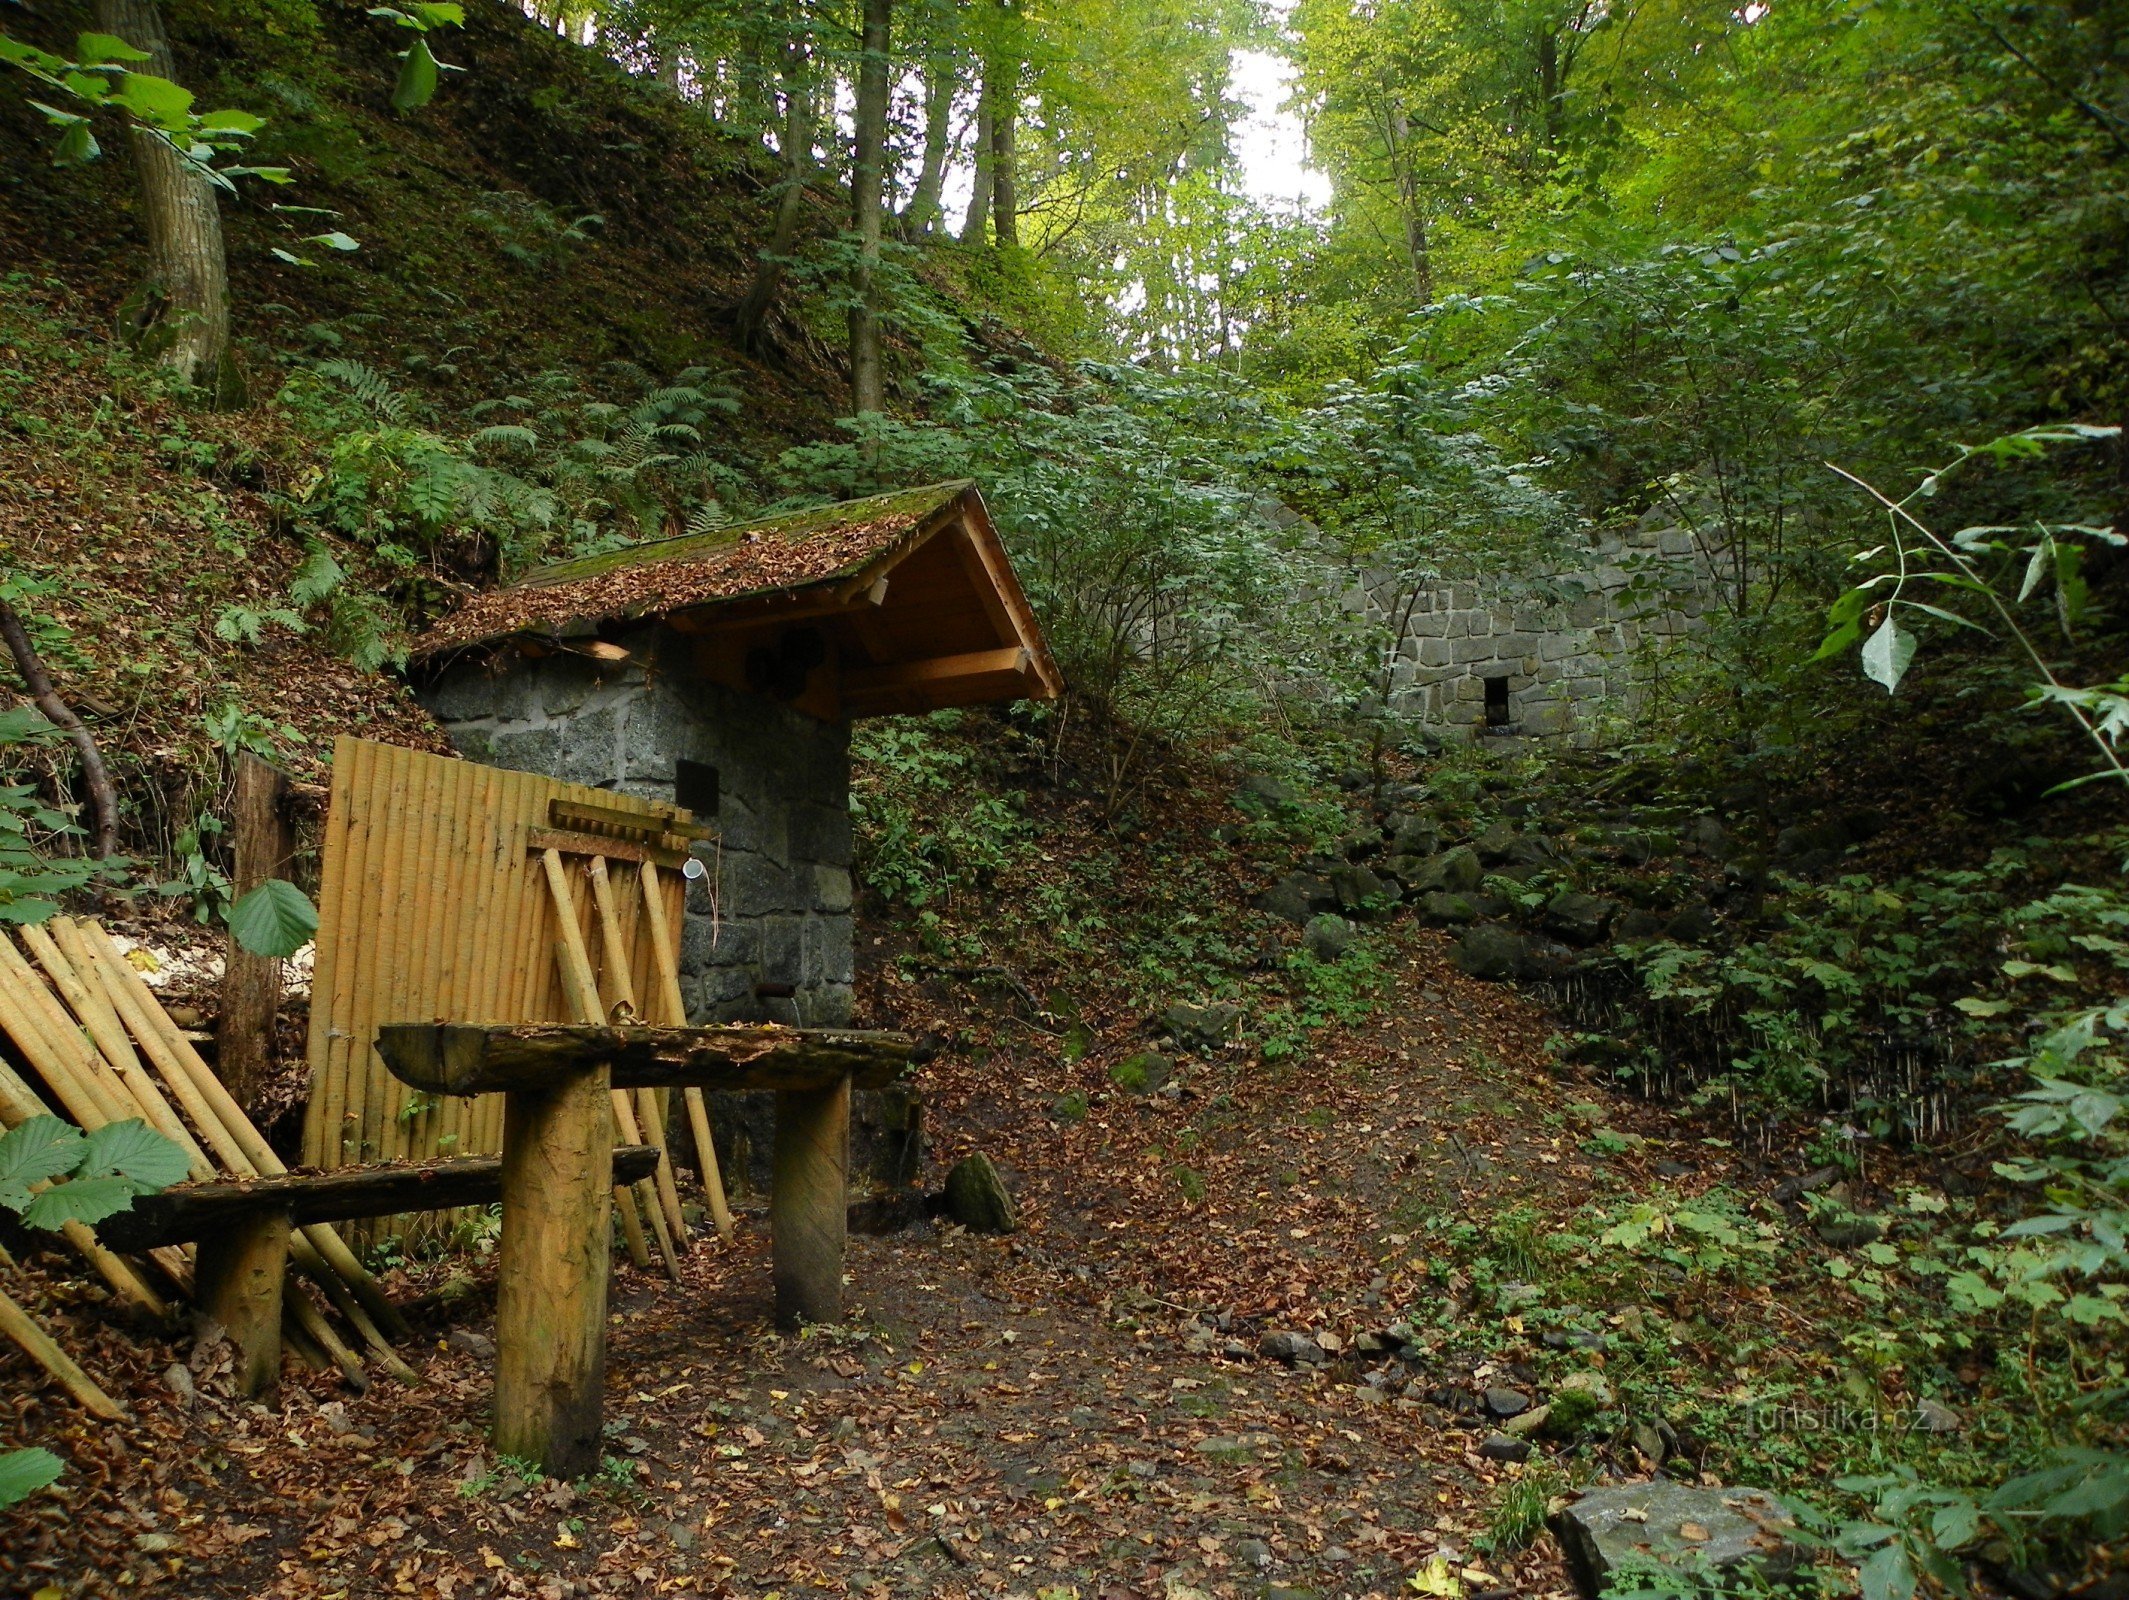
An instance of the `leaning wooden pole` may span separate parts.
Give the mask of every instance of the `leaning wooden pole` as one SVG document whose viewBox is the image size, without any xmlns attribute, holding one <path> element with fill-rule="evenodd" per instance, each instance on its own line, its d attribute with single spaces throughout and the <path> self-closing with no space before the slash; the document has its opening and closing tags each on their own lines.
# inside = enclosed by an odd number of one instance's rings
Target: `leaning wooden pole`
<svg viewBox="0 0 2129 1600">
<path fill-rule="evenodd" d="M 0 1329 L 93 1414 L 107 1421 L 126 1420 L 127 1412 L 103 1390 L 44 1332 L 15 1301 L 0 1291 Z"/>
<path fill-rule="evenodd" d="M 167 1316 L 169 1306 L 130 1263 L 103 1245 L 86 1225 L 74 1220 L 63 1225 L 61 1234 L 123 1300 L 156 1318 Z M 0 1061 L 0 1127 L 11 1129 L 37 1116 L 51 1115 L 49 1108 L 12 1069 Z"/>
<path fill-rule="evenodd" d="M 558 850 L 548 849 L 543 854 L 543 868 L 558 926 L 557 956 L 565 996 L 578 1022 L 596 1024 L 604 1020 L 565 865 Z M 648 1270 L 651 1263 L 634 1192 L 625 1187 L 615 1189 L 614 1202 L 632 1259 L 640 1270 Z M 647 1186 L 639 1185 L 647 1200 L 652 1199 Z"/>
<path fill-rule="evenodd" d="M 78 925 L 93 952 L 99 956 L 115 997 L 128 994 L 133 1001 L 135 1019 L 160 1041 L 166 1056 L 213 1110 L 243 1159 L 241 1167 L 232 1163 L 240 1175 L 282 1175 L 288 1170 L 172 1021 L 135 970 L 119 954 L 106 931 L 91 920 Z M 403 1318 L 349 1248 L 330 1227 L 315 1224 L 303 1231 L 386 1331 L 396 1338 L 408 1337 L 410 1331 Z"/>
<path fill-rule="evenodd" d="M 685 1001 L 679 986 L 676 952 L 663 898 L 663 887 L 655 864 L 647 860 L 639 868 L 647 924 L 666 1022 L 679 1028 L 688 1025 Z M 722 1241 L 730 1244 L 735 1228 L 725 1193 L 702 1089 L 691 1085 L 684 1088 L 683 1096 L 696 1146 L 698 1166 L 714 1225 Z"/>
<path fill-rule="evenodd" d="M 70 924 L 55 918 L 55 930 L 63 947 L 72 944 L 81 964 L 99 972 L 112 1003 L 206 1140 L 236 1176 L 282 1175 L 288 1170 L 170 1020 L 97 923 Z M 404 1320 L 330 1225 L 310 1224 L 291 1237 L 291 1258 L 332 1294 L 359 1333 L 395 1377 L 412 1384 L 420 1379 L 391 1349 L 390 1337 L 408 1334 Z M 351 1297 L 342 1302 L 331 1280 L 338 1280 Z"/>
<path fill-rule="evenodd" d="M 587 866 L 600 928 L 612 1003 L 626 1006 L 629 1015 L 643 1016 L 629 971 L 630 952 L 621 926 L 606 859 L 594 855 Z M 690 1243 L 669 1158 L 662 1160 L 654 1176 L 660 1207 L 665 1215 L 672 1243 L 684 1249 Z M 667 1139 L 656 1090 L 642 1089 L 634 1092 L 634 1117 L 642 1125 L 643 1136 L 629 1136 L 629 1142 L 648 1142 L 665 1154 Z M 621 1132 L 628 1134 L 627 1119 L 622 1120 Z"/>
</svg>

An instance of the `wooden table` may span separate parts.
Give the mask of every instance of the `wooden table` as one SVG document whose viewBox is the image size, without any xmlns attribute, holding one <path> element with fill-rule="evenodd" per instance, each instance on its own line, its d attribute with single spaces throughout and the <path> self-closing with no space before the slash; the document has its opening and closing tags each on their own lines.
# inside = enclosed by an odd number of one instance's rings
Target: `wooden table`
<svg viewBox="0 0 2129 1600">
<path fill-rule="evenodd" d="M 411 1023 L 381 1027 L 376 1048 L 395 1077 L 433 1096 L 504 1093 L 501 1239 L 498 1268 L 498 1356 L 494 1440 L 498 1452 L 535 1460 L 555 1478 L 579 1478 L 598 1466 L 611 1231 L 614 1089 L 681 1087 L 774 1091 L 777 1096 L 770 1213 L 777 1317 L 785 1326 L 841 1320 L 851 1090 L 886 1086 L 909 1065 L 914 1046 L 906 1035 L 842 1030 Z"/>
</svg>

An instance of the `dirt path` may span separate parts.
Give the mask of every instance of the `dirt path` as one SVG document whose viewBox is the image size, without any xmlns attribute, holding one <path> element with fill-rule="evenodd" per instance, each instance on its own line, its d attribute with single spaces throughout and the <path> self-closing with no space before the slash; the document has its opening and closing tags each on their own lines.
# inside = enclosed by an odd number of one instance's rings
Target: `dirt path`
<svg viewBox="0 0 2129 1600">
<path fill-rule="evenodd" d="M 1094 1061 L 1004 1084 L 998 1064 L 934 1064 L 931 1120 L 943 1160 L 979 1143 L 1015 1176 L 1026 1227 L 1006 1241 L 930 1227 L 852 1243 L 850 1325 L 790 1341 L 770 1330 L 766 1241 L 757 1221 L 730 1252 L 697 1249 L 678 1287 L 624 1273 L 611 1329 L 608 1471 L 578 1486 L 526 1482 L 484 1449 L 490 1362 L 468 1334 L 493 1332 L 477 1279 L 454 1333 L 418 1362 L 432 1387 L 345 1397 L 321 1379 L 289 1388 L 279 1414 L 204 1395 L 187 1411 L 157 1376 L 185 1346 L 133 1348 L 137 1424 L 92 1439 L 54 1404 L 32 1404 L 10 1435 L 71 1434 L 61 1453 L 92 1458 L 72 1503 L 0 1520 L 18 1593 L 55 1579 L 68 1597 L 115 1585 L 189 1595 L 702 1595 L 1391 1596 L 1435 1553 L 1472 1566 L 1466 1593 L 1556 1593 L 1565 1583 L 1548 1545 L 1498 1561 L 1476 1547 L 1502 1468 L 1473 1454 L 1486 1425 L 1442 1399 L 1473 1372 L 1411 1368 L 1354 1350 L 1432 1281 L 1410 1247 L 1416 1219 L 1446 1213 L 1484 1217 L 1520 1200 L 1566 1203 L 1598 1181 L 1559 1129 L 1563 1106 L 1588 1094 L 1537 1067 L 1544 1017 L 1505 991 L 1460 979 L 1419 934 L 1384 1026 L 1347 1036 L 1279 1073 L 1239 1058 L 1184 1067 L 1181 1092 L 1139 1097 L 1112 1090 Z M 1255 1354 L 1263 1332 L 1302 1329 L 1344 1347 L 1328 1365 L 1291 1367 Z M 1077 1085 L 1089 1100 L 1083 1120 L 1051 1116 L 1053 1098 Z"/>
</svg>

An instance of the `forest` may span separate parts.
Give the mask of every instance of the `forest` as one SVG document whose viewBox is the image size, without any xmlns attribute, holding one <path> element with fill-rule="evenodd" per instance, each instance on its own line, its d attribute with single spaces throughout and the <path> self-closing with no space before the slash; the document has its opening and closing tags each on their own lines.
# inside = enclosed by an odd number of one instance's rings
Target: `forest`
<svg viewBox="0 0 2129 1600">
<path fill-rule="evenodd" d="M 0 5 L 0 1526 L 0 1594 L 74 1596 L 1000 1596 L 999 1600 L 2129 1596 L 2129 5 L 2068 0 L 12 0 Z"/>
</svg>

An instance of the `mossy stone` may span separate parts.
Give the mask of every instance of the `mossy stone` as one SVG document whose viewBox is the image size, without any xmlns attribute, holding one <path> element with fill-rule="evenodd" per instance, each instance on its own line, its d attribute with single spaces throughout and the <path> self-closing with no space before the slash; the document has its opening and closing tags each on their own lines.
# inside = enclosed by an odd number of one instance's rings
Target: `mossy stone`
<svg viewBox="0 0 2129 1600">
<path fill-rule="evenodd" d="M 949 1171 L 945 1186 L 946 1211 L 951 1218 L 972 1232 L 1005 1234 L 1017 1231 L 1017 1211 L 1004 1181 L 989 1158 L 979 1153 L 964 1158 Z"/>
</svg>

